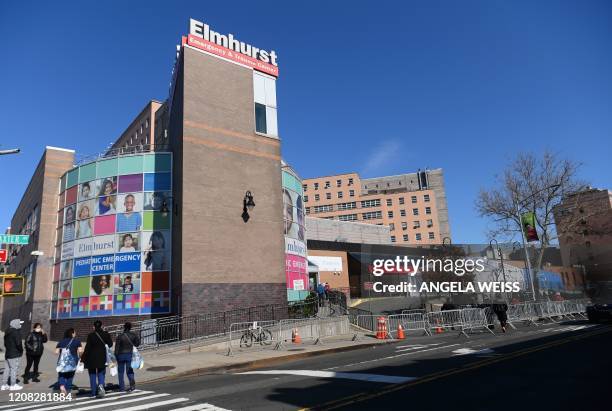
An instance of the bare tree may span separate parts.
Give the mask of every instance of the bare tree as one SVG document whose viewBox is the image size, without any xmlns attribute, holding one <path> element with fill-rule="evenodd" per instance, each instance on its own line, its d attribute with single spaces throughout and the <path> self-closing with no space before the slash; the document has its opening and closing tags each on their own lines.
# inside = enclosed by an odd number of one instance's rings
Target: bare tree
<svg viewBox="0 0 612 411">
<path fill-rule="evenodd" d="M 561 159 L 556 154 L 547 151 L 542 154 L 521 153 L 504 169 L 502 174 L 497 177 L 497 186 L 489 189 L 481 189 L 475 205 L 480 216 L 493 219 L 495 226 L 489 233 L 491 238 L 498 237 L 504 240 L 510 241 L 519 235 L 522 228 L 521 215 L 527 212 L 531 212 L 535 215 L 536 227 L 540 241 L 534 256 L 533 267 L 536 271 L 541 267 L 545 249 L 557 240 L 553 209 L 567 195 L 578 191 L 587 184 L 578 179 L 577 175 L 581 164 L 568 159 Z"/>
</svg>

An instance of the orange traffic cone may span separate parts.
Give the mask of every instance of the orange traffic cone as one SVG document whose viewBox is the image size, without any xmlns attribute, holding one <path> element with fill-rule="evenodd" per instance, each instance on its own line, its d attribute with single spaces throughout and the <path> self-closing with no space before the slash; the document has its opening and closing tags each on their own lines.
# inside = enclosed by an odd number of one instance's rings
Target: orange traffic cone
<svg viewBox="0 0 612 411">
<path fill-rule="evenodd" d="M 401 324 L 398 325 L 397 338 L 399 340 L 403 340 L 405 339 L 405 335 L 404 330 Z"/>
<path fill-rule="evenodd" d="M 386 339 L 387 333 L 385 318 L 381 316 L 382 317 L 378 317 L 376 338 L 379 339 Z"/>
<path fill-rule="evenodd" d="M 442 327 L 440 327 L 440 321 L 438 320 L 436 320 L 437 327 L 435 328 L 435 332 L 436 334 L 440 334 L 444 332 L 443 331 Z"/>
<path fill-rule="evenodd" d="M 297 344 L 301 344 L 302 341 L 297 328 L 295 328 L 292 333 L 292 343 Z"/>
</svg>

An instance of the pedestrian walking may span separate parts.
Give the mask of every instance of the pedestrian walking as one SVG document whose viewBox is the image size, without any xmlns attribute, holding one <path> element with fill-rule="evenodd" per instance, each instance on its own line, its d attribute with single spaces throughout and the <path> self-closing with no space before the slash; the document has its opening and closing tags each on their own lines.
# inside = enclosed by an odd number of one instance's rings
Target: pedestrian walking
<svg viewBox="0 0 612 411">
<path fill-rule="evenodd" d="M 48 340 L 47 336 L 42 327 L 41 323 L 35 323 L 32 330 L 26 338 L 25 344 L 27 361 L 24 373 L 24 384 L 28 384 L 30 379 L 37 383 L 41 381 L 38 378 L 39 374 L 38 369 L 40 360 L 44 350 L 44 345 Z M 33 365 L 33 372 L 30 371 Z"/>
<path fill-rule="evenodd" d="M 132 326 L 130 322 L 125 322 L 123 333 L 117 336 L 115 343 L 115 355 L 117 359 L 118 367 L 118 382 L 120 391 L 133 391 L 135 388 L 135 380 L 134 371 L 131 365 L 134 348 L 140 346 L 140 337 L 131 331 Z M 124 371 L 126 372 L 129 382 L 129 388 L 125 390 Z"/>
<path fill-rule="evenodd" d="M 76 332 L 74 328 L 68 328 L 64 334 L 64 338 L 57 343 L 55 353 L 59 355 L 58 360 L 58 384 L 61 393 L 66 394 L 71 392 L 73 379 L 75 374 L 79 359 L 83 352 L 82 344 L 80 340 L 76 338 Z M 66 349 L 67 354 L 62 353 Z"/>
<path fill-rule="evenodd" d="M 319 283 L 317 287 L 317 293 L 319 300 L 319 306 L 323 306 L 325 297 L 325 287 L 323 283 Z"/>
<path fill-rule="evenodd" d="M 5 360 L 4 373 L 3 371 L 1 390 L 9 390 L 13 391 L 20 390 L 24 387 L 17 384 L 17 377 L 20 360 L 23 355 L 23 349 L 22 340 L 20 332 L 21 327 L 24 322 L 19 319 L 14 319 L 10 321 L 9 326 L 5 332 L 4 338 L 5 352 Z"/>
<path fill-rule="evenodd" d="M 82 358 L 85 367 L 88 371 L 91 390 L 90 397 L 105 397 L 105 380 L 106 366 L 109 365 L 107 361 L 107 347 L 110 348 L 113 344 L 110 334 L 102 329 L 102 321 L 96 320 L 93 327 L 94 331 L 88 334 L 84 351 Z"/>
<path fill-rule="evenodd" d="M 496 315 L 500 323 L 501 328 L 502 332 L 506 332 L 507 318 L 508 320 L 507 313 L 508 307 L 506 303 L 502 302 L 500 303 L 493 304 L 492 308 Z"/>
</svg>

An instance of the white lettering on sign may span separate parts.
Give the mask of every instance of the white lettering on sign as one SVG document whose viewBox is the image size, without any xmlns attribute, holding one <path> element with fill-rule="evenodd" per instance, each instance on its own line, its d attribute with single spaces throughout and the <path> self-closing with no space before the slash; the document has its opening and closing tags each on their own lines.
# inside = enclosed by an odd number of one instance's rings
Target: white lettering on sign
<svg viewBox="0 0 612 411">
<path fill-rule="evenodd" d="M 203 38 L 204 40 L 212 42 L 218 45 L 259 60 L 263 62 L 278 66 L 277 59 L 277 55 L 274 50 L 268 51 L 253 46 L 247 43 L 238 40 L 234 38 L 233 34 L 224 35 L 211 30 L 209 25 L 193 19 L 190 19 L 190 34 Z"/>
</svg>

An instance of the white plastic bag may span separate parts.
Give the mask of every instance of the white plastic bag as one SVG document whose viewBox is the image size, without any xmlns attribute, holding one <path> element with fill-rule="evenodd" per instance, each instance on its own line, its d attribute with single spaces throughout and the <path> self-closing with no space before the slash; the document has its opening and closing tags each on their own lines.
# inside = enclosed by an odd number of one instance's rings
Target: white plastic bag
<svg viewBox="0 0 612 411">
<path fill-rule="evenodd" d="M 132 369 L 142 369 L 144 366 L 144 361 L 142 356 L 139 352 L 135 346 L 133 346 L 131 365 Z"/>
<path fill-rule="evenodd" d="M 78 373 L 82 373 L 84 370 L 84 363 L 81 361 L 79 361 L 77 365 L 76 372 Z"/>
<path fill-rule="evenodd" d="M 116 365 L 114 363 L 110 363 L 112 364 L 109 364 L 110 375 L 113 376 L 117 376 L 118 373 Z"/>
</svg>

